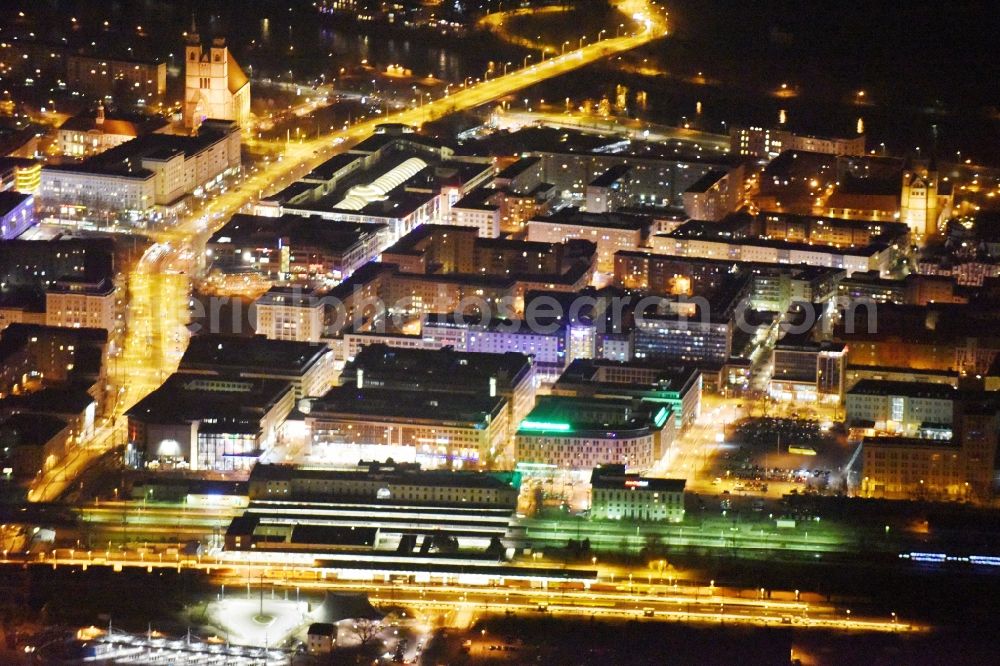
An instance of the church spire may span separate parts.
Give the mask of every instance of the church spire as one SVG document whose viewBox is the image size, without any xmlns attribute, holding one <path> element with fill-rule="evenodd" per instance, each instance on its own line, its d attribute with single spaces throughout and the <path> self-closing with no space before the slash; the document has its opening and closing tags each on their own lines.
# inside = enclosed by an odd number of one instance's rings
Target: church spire
<svg viewBox="0 0 1000 666">
<path fill-rule="evenodd" d="M 192 12 L 190 29 L 187 34 L 187 42 L 192 45 L 200 43 L 200 39 L 196 22 L 196 17 L 194 12 Z"/>
</svg>

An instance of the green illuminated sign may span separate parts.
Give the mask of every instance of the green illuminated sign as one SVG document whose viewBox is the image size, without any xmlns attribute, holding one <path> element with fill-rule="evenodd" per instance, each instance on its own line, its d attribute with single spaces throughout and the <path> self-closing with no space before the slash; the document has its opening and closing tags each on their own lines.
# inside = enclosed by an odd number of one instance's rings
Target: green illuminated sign
<svg viewBox="0 0 1000 666">
<path fill-rule="evenodd" d="M 546 431 L 569 432 L 571 428 L 570 424 L 566 423 L 524 420 L 522 421 L 519 430 L 538 431 Z"/>
<path fill-rule="evenodd" d="M 668 411 L 666 407 L 661 407 L 654 417 L 654 425 L 657 427 L 662 427 L 666 421 L 668 416 Z"/>
</svg>

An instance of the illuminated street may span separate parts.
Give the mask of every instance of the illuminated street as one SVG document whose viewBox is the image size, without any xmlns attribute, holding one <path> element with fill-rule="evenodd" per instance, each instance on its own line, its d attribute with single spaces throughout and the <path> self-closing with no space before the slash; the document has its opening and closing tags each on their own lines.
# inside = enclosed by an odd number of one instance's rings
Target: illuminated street
<svg viewBox="0 0 1000 666">
<path fill-rule="evenodd" d="M 123 351 L 116 363 L 117 384 L 125 389 L 115 408 L 114 422 L 132 405 L 156 387 L 174 370 L 186 344 L 188 315 L 186 295 L 190 293 L 191 250 L 197 250 L 208 232 L 263 195 L 283 188 L 337 152 L 368 135 L 381 123 L 394 122 L 418 126 L 461 110 L 474 108 L 549 78 L 559 76 L 613 54 L 629 50 L 663 35 L 667 29 L 657 13 L 638 0 L 627 0 L 619 6 L 624 14 L 636 16 L 641 28 L 634 36 L 610 37 L 513 72 L 459 90 L 415 108 L 356 123 L 347 129 L 334 131 L 317 138 L 286 144 L 282 159 L 265 166 L 233 188 L 207 201 L 170 229 L 153 234 L 164 241 L 150 247 L 129 276 L 129 307 Z M 34 501 L 54 500 L 91 461 L 117 443 L 110 426 L 72 460 L 48 470 L 35 481 L 29 497 Z"/>
</svg>

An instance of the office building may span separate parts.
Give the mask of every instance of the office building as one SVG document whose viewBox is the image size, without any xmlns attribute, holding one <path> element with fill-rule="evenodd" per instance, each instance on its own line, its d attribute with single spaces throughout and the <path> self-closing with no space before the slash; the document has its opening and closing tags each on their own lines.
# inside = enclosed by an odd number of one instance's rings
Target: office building
<svg viewBox="0 0 1000 666">
<path fill-rule="evenodd" d="M 307 342 L 284 340 L 270 340 L 261 336 L 245 336 L 221 334 L 203 334 L 192 337 L 179 365 L 179 371 L 190 374 L 248 379 L 273 379 L 289 382 L 294 388 L 296 398 L 323 395 L 332 384 L 334 375 L 334 355 L 328 347 Z"/>
<path fill-rule="evenodd" d="M 299 501 L 320 500 L 330 503 L 370 502 L 390 500 L 417 504 L 504 508 L 512 511 L 517 507 L 519 476 L 511 472 L 449 471 L 422 470 L 418 464 L 366 462 L 359 465 L 354 469 L 262 464 L 255 468 L 248 481 L 248 493 L 250 501 L 273 500 Z"/>
<path fill-rule="evenodd" d="M 847 392 L 845 400 L 845 419 L 850 427 L 869 429 L 881 433 L 891 433 L 907 437 L 951 438 L 956 403 L 961 394 L 952 386 L 937 384 L 860 380 Z"/>
<path fill-rule="evenodd" d="M 955 397 L 951 414 L 950 431 L 941 436 L 928 437 L 922 431 L 920 437 L 869 435 L 864 438 L 862 449 L 862 482 L 859 491 L 862 496 L 922 500 L 947 500 L 989 502 L 995 494 L 995 474 L 998 438 L 1000 434 L 1000 410 L 995 395 L 988 393 L 955 391 L 947 386 L 939 386 L 941 395 L 939 409 L 943 417 L 946 412 L 943 402 L 948 395 Z M 928 390 L 923 400 L 928 403 L 934 389 L 925 386 Z M 904 412 L 915 408 L 905 404 Z M 895 389 L 893 393 L 904 393 L 903 389 Z M 918 389 L 914 386 L 909 393 L 914 394 Z"/>
<path fill-rule="evenodd" d="M 564 208 L 552 214 L 530 220 L 527 224 L 527 237 L 528 241 L 555 243 L 565 242 L 570 239 L 579 239 L 593 242 L 597 247 L 597 271 L 604 273 L 614 273 L 614 254 L 620 251 L 634 251 L 645 245 L 649 236 L 652 220 L 648 216 L 623 214 L 595 214 L 588 212 L 584 213 L 572 208 Z"/>
<path fill-rule="evenodd" d="M 118 326 L 116 300 L 116 289 L 114 283 L 107 279 L 92 281 L 66 279 L 57 281 L 45 291 L 45 301 L 46 325 L 75 328 L 101 328 L 113 333 Z"/>
<path fill-rule="evenodd" d="M 849 276 L 856 272 L 877 271 L 882 274 L 887 274 L 906 247 L 879 242 L 864 246 L 842 248 L 759 238 L 742 238 L 738 239 L 706 236 L 692 233 L 693 227 L 688 223 L 667 234 L 653 235 L 650 242 L 653 253 L 759 263 L 805 265 L 845 270 Z"/>
<path fill-rule="evenodd" d="M 218 186 L 226 175 L 238 173 L 241 165 L 239 129 L 229 123 L 212 121 L 203 123 L 196 136 L 148 134 L 74 164 L 47 165 L 42 170 L 40 190 L 40 208 L 48 214 L 66 220 L 100 223 L 125 222 L 138 224 L 173 218 L 185 210 L 187 199 L 191 194 Z"/>
<path fill-rule="evenodd" d="M 843 398 L 846 378 L 846 349 L 844 345 L 830 342 L 816 342 L 807 334 L 795 334 L 789 333 L 776 343 L 772 355 L 772 372 L 769 384 L 769 391 L 773 397 L 780 400 L 841 402 Z"/>
<path fill-rule="evenodd" d="M 675 421 L 669 405 L 618 399 L 598 399 L 540 395 L 534 408 L 518 426 L 516 433 L 516 455 L 518 463 L 551 465 L 560 469 L 582 472 L 604 464 L 620 464 L 637 471 L 649 470 L 671 447 L 675 434 Z"/>
<path fill-rule="evenodd" d="M 286 340 L 316 343 L 320 341 L 324 333 L 326 315 L 325 301 L 317 292 L 295 287 L 273 287 L 254 302 L 256 317 L 254 325 L 256 334 L 272 340 Z"/>
<path fill-rule="evenodd" d="M 517 503 L 521 475 L 509 472 L 494 473 L 426 470 L 411 464 L 366 462 L 354 468 L 297 467 L 286 465 L 258 465 L 251 473 L 249 483 L 250 504 L 244 514 L 234 519 L 226 535 L 226 551 L 254 551 L 258 557 L 295 553 L 303 557 L 338 559 L 390 567 L 408 563 L 428 571 L 435 565 L 465 564 L 470 574 L 478 567 L 505 560 L 514 529 L 512 523 Z"/>
<path fill-rule="evenodd" d="M 241 274 L 250 270 L 274 281 L 309 283 L 337 283 L 348 277 L 361 266 L 375 259 L 387 247 L 386 225 L 335 221 L 289 214 L 278 217 L 236 214 L 208 240 L 206 249 L 212 268 L 220 272 Z"/>
<path fill-rule="evenodd" d="M 433 350 L 442 349 L 445 345 L 432 340 L 426 339 L 421 335 L 390 332 L 383 333 L 367 332 L 359 332 L 351 330 L 346 330 L 337 338 L 329 339 L 328 344 L 338 352 L 338 360 L 345 362 L 350 361 L 358 355 L 363 348 L 369 345 L 378 344 L 397 349 L 410 349 Z"/>
<path fill-rule="evenodd" d="M 0 192 L 16 191 L 25 194 L 36 194 L 40 185 L 42 162 L 30 159 L 15 157 L 0 157 Z"/>
<path fill-rule="evenodd" d="M 552 395 L 588 398 L 607 397 L 639 400 L 651 403 L 668 404 L 675 419 L 675 427 L 679 430 L 695 422 L 701 413 L 702 375 L 700 371 L 690 366 L 673 366 L 650 362 L 575 358 L 551 388 Z"/>
<path fill-rule="evenodd" d="M 567 355 L 568 331 L 566 326 L 560 325 L 551 328 L 533 330 L 525 320 L 491 318 L 459 317 L 450 314 L 432 313 L 423 319 L 421 329 L 422 338 L 440 346 L 450 346 L 459 351 L 486 353 L 498 353 L 515 352 L 531 357 L 537 378 L 542 382 L 555 380 L 564 370 L 569 359 Z"/>
<path fill-rule="evenodd" d="M 682 522 L 684 517 L 684 496 L 685 480 L 642 477 L 637 474 L 627 473 L 624 465 L 609 464 L 594 468 L 591 474 L 591 506 L 590 515 L 593 520 L 613 520 L 637 522 Z"/>
<path fill-rule="evenodd" d="M 311 456 L 345 465 L 371 459 L 417 462 L 428 468 L 475 469 L 509 468 L 512 463 L 509 449 L 510 435 L 507 400 L 497 395 L 490 395 L 488 388 L 470 395 L 441 391 L 405 391 L 381 388 L 358 388 L 355 384 L 332 388 L 324 397 L 311 399 L 299 406 L 305 413 L 305 425 L 311 437 Z"/>
<path fill-rule="evenodd" d="M 518 352 L 495 353 L 464 352 L 449 348 L 432 350 L 393 348 L 383 344 L 372 344 L 362 348 L 345 366 L 340 376 L 341 385 L 360 388 L 375 387 L 405 391 L 438 391 L 455 393 L 459 401 L 463 395 L 487 394 L 491 397 L 499 396 L 507 400 L 510 423 L 519 423 L 533 406 L 535 401 L 535 382 L 534 369 L 529 357 Z"/>
<path fill-rule="evenodd" d="M 504 277 L 513 276 L 529 280 L 545 280 L 547 276 L 563 276 L 575 271 L 578 262 L 593 264 L 594 246 L 588 242 L 542 242 L 480 237 L 473 229 L 445 225 L 425 224 L 412 231 L 382 253 L 381 262 L 397 265 L 403 273 L 426 274 L 430 273 L 480 275 Z"/>
<path fill-rule="evenodd" d="M 388 228 L 387 242 L 392 244 L 424 223 L 448 223 L 452 220 L 451 207 L 493 177 L 492 161 L 482 158 L 456 158 L 453 149 L 429 137 L 418 134 L 410 128 L 391 124 L 380 125 L 372 135 L 343 154 L 335 156 L 303 178 L 257 204 L 257 214 L 275 216 L 288 213 L 346 222 L 382 224 Z M 470 226 L 481 227 L 479 220 Z"/>
<path fill-rule="evenodd" d="M 862 478 L 860 494 L 865 497 L 927 500 L 932 499 L 964 499 L 969 495 L 964 479 L 964 466 L 959 445 L 953 441 L 899 436 L 865 436 L 862 445 Z"/>
<path fill-rule="evenodd" d="M 278 379 L 244 378 L 233 376 L 211 376 L 182 372 L 170 376 L 166 382 L 128 410 L 129 463 L 133 465 L 215 471 L 245 471 L 251 469 L 259 457 L 277 443 L 280 428 L 295 405 L 295 390 L 288 381 Z"/>
<path fill-rule="evenodd" d="M 0 191 L 0 240 L 7 241 L 14 239 L 36 224 L 37 220 L 35 214 L 35 201 L 33 195 L 14 191 Z"/>
</svg>

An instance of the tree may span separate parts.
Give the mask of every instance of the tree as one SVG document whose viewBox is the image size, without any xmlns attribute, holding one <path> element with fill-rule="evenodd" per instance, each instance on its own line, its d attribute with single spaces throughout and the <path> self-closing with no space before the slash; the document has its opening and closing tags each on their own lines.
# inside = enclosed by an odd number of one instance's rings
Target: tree
<svg viewBox="0 0 1000 666">
<path fill-rule="evenodd" d="M 381 629 L 381 621 L 376 619 L 366 618 L 358 618 L 353 622 L 352 630 L 359 641 L 361 646 L 366 646 L 372 642 Z"/>
</svg>

